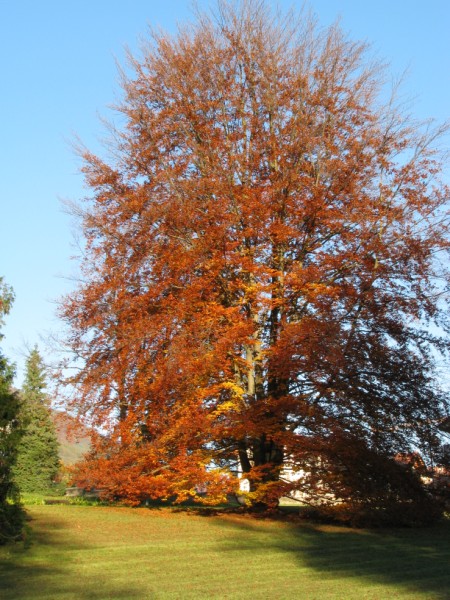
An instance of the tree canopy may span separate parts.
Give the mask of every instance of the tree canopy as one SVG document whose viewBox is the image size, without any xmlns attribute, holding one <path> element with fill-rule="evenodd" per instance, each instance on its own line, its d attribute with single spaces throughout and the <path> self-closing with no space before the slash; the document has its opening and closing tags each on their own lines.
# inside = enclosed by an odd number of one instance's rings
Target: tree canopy
<svg viewBox="0 0 450 600">
<path fill-rule="evenodd" d="M 447 350 L 447 315 L 448 189 L 439 181 L 442 165 L 433 143 L 445 129 L 424 127 L 402 114 L 385 94 L 382 68 L 371 59 L 365 44 L 348 40 L 337 25 L 321 30 L 307 14 L 274 16 L 265 3 L 250 0 L 236 4 L 220 1 L 214 16 L 203 14 L 173 37 L 153 32 L 138 58 L 130 56 L 131 74 L 123 74 L 124 100 L 116 107 L 125 124 L 119 129 L 112 128 L 107 161 L 81 148 L 89 198 L 77 208 L 85 240 L 81 284 L 64 301 L 60 312 L 70 328 L 69 343 L 77 361 L 73 407 L 101 430 L 96 449 L 80 471 L 79 481 L 103 486 L 108 493 L 136 503 L 146 497 L 177 495 L 180 500 L 196 493 L 199 484 L 207 487 L 210 502 L 237 486 L 230 473 L 240 469 L 250 483 L 250 502 L 274 503 L 281 495 L 301 491 L 308 502 L 347 501 L 366 507 L 416 500 L 426 506 L 427 495 L 414 471 L 395 462 L 395 455 L 419 451 L 430 466 L 440 446 L 436 426 L 447 408 L 434 378 L 436 351 Z M 294 482 L 285 478 L 286 468 L 305 474 Z"/>
</svg>

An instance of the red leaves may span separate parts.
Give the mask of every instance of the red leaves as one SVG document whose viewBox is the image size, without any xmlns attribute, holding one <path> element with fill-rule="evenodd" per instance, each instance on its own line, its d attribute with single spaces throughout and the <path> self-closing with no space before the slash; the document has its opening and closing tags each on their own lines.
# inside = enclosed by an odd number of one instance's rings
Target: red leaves
<svg viewBox="0 0 450 600">
<path fill-rule="evenodd" d="M 71 381 L 78 386 L 77 409 L 96 418 L 105 433 L 94 457 L 82 469 L 86 479 L 97 478 L 111 493 L 136 502 L 146 496 L 195 495 L 196 485 L 205 484 L 212 502 L 234 485 L 222 469 L 236 470 L 238 460 L 252 482 L 252 493 L 272 498 L 284 488 L 277 481 L 284 462 L 309 466 L 330 448 L 323 441 L 352 430 L 361 448 L 389 455 L 412 444 L 427 447 L 425 429 L 417 423 L 431 423 L 441 411 L 441 401 L 430 382 L 433 364 L 432 346 L 437 340 L 426 329 L 419 335 L 412 319 L 445 315 L 432 292 L 439 290 L 433 254 L 447 247 L 447 222 L 442 220 L 445 189 L 428 187 L 427 176 L 435 175 L 437 166 L 422 135 L 391 108 L 380 112 L 376 102 L 377 72 L 364 65 L 364 46 L 347 42 L 336 27 L 321 36 L 294 36 L 268 18 L 261 6 L 244 3 L 241 14 L 225 11 L 222 22 L 204 22 L 174 39 L 156 35 L 154 47 L 145 50 L 142 62 L 134 61 L 135 75 L 124 81 L 125 99 L 120 109 L 128 121 L 116 143 L 116 158 L 110 165 L 86 152 L 85 173 L 94 198 L 83 216 L 87 244 L 83 267 L 86 282 L 66 300 L 61 312 L 71 328 L 71 346 L 82 362 L 79 374 Z M 288 489 L 305 485 L 299 480 Z"/>
</svg>

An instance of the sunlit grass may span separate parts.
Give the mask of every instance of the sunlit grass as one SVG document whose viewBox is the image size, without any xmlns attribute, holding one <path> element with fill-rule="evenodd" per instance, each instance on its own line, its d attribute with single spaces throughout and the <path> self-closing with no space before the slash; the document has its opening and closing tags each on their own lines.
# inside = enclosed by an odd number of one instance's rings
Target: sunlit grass
<svg viewBox="0 0 450 600">
<path fill-rule="evenodd" d="M 450 527 L 448 522 L 442 526 L 428 529 L 379 531 L 355 530 L 330 526 L 300 525 L 233 514 L 204 517 L 195 512 L 160 509 L 133 509 L 120 507 L 46 505 L 34 504 L 27 509 L 32 518 L 29 542 L 0 548 L 0 595 L 3 600 L 135 599 L 184 598 L 337 599 L 449 599 L 450 579 Z"/>
<path fill-rule="evenodd" d="M 27 506 L 38 505 L 44 505 L 47 495 L 40 493 L 21 493 L 20 498 L 21 502 Z"/>
</svg>

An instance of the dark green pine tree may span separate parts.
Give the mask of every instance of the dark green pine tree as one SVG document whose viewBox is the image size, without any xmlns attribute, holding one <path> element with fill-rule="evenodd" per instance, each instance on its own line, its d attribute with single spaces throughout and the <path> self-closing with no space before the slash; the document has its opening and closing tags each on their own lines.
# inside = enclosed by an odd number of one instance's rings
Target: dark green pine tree
<svg viewBox="0 0 450 600">
<path fill-rule="evenodd" d="M 13 391 L 12 386 L 14 375 L 14 368 L 0 351 L 0 545 L 21 535 L 23 520 L 23 512 L 19 503 L 18 491 L 12 476 L 12 470 L 16 460 L 18 447 L 20 441 L 21 431 L 19 416 L 19 398 L 17 393 Z M 13 290 L 5 284 L 0 276 L 0 329 L 3 324 L 3 316 L 8 313 L 14 298 Z M 0 332 L 0 340 L 4 337 Z"/>
<path fill-rule="evenodd" d="M 17 393 L 12 390 L 12 382 L 14 375 L 14 369 L 4 356 L 0 354 L 0 505 L 4 503 L 14 496 L 15 487 L 11 479 L 11 468 L 16 461 L 17 449 L 21 433 L 18 416 L 19 410 L 19 398 Z"/>
<path fill-rule="evenodd" d="M 14 471 L 15 480 L 22 492 L 46 492 L 50 490 L 60 467 L 58 451 L 59 447 L 55 429 L 51 416 L 48 396 L 46 392 L 46 368 L 36 346 L 29 354 L 26 364 L 26 373 L 21 395 L 21 416 L 25 427 L 23 436 L 19 443 L 17 461 Z"/>
</svg>

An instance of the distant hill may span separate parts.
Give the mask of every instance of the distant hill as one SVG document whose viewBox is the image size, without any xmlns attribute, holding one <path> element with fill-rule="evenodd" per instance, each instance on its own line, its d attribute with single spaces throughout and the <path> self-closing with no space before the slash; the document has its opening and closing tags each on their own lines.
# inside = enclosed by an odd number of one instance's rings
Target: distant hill
<svg viewBox="0 0 450 600">
<path fill-rule="evenodd" d="M 79 461 L 90 448 L 90 438 L 88 429 L 81 424 L 73 417 L 64 412 L 53 411 L 52 416 L 55 426 L 59 443 L 59 456 L 64 465 L 71 465 Z"/>
</svg>

